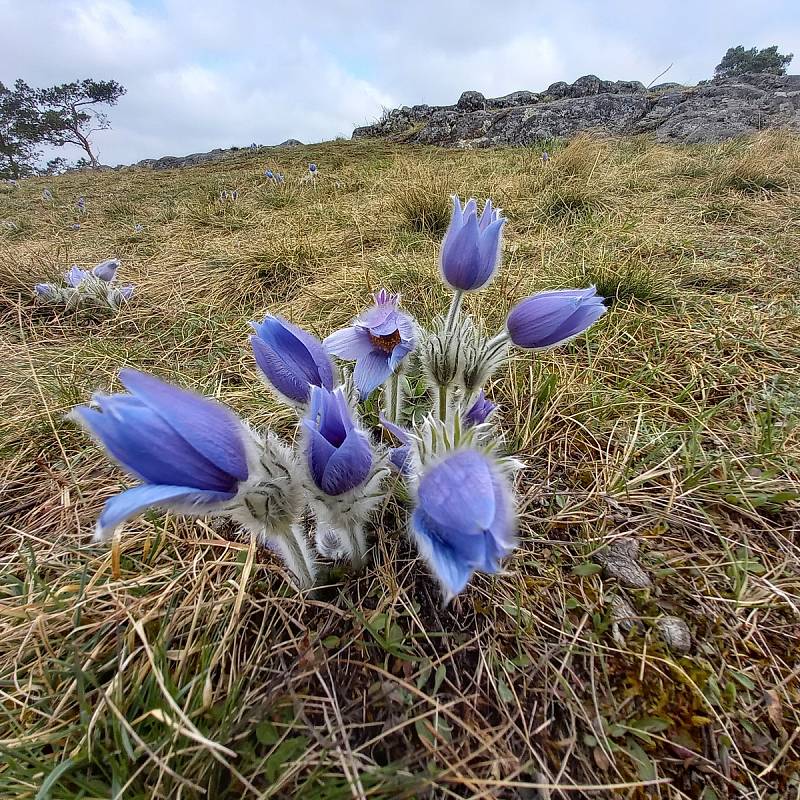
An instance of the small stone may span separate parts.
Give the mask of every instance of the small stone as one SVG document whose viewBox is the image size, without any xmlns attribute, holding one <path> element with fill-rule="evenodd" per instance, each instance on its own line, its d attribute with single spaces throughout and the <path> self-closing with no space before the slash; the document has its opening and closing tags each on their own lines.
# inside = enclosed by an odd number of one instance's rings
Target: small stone
<svg viewBox="0 0 800 800">
<path fill-rule="evenodd" d="M 612 623 L 620 629 L 623 633 L 627 634 L 637 626 L 637 614 L 635 610 L 625 597 L 621 595 L 615 595 L 611 601 L 611 613 Z"/>
<path fill-rule="evenodd" d="M 673 616 L 666 616 L 659 619 L 656 623 L 658 629 L 668 647 L 672 650 L 678 653 L 684 654 L 690 651 L 692 642 L 690 632 L 688 626 L 683 619 Z"/>
<path fill-rule="evenodd" d="M 639 541 L 628 536 L 617 540 L 608 547 L 598 552 L 595 557 L 603 566 L 603 576 L 616 579 L 621 585 L 631 588 L 649 588 L 652 584 L 651 579 L 638 562 Z"/>
</svg>

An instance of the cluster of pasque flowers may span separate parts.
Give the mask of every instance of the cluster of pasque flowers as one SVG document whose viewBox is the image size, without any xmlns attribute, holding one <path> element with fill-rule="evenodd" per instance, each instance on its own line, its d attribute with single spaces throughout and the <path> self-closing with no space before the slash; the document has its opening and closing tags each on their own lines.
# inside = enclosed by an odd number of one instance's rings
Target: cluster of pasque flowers
<svg viewBox="0 0 800 800">
<path fill-rule="evenodd" d="M 232 518 L 282 555 L 300 587 L 312 586 L 317 576 L 319 556 L 348 559 L 359 569 L 367 559 L 372 514 L 398 482 L 404 480 L 412 505 L 407 529 L 448 600 L 463 590 L 475 571 L 496 573 L 516 545 L 517 530 L 513 476 L 519 462 L 501 452 L 499 432 L 495 428 L 495 404 L 486 397 L 484 387 L 515 346 L 524 350 L 551 348 L 584 331 L 606 311 L 594 288 L 544 292 L 522 300 L 509 312 L 504 330 L 489 337 L 480 323 L 461 313 L 463 295 L 486 287 L 498 269 L 505 218 L 488 200 L 479 215 L 475 199 L 463 206 L 455 197 L 452 220 L 441 249 L 441 276 L 454 293 L 450 310 L 426 331 L 401 307 L 400 296 L 381 290 L 351 325 L 321 340 L 281 317 L 270 315 L 252 327 L 251 344 L 258 371 L 279 399 L 295 409 L 299 418 L 295 444 L 284 443 L 272 432 L 258 433 L 223 405 L 134 370 L 124 369 L 119 376 L 129 394 L 96 395 L 92 404 L 72 412 L 121 466 L 143 483 L 108 500 L 97 524 L 96 538 L 108 538 L 123 521 L 153 506 L 196 515 L 222 515 Z M 310 510 L 316 548 L 312 548 L 302 523 Z M 364 423 L 378 408 L 379 430 L 370 434 Z"/>
<path fill-rule="evenodd" d="M 65 276 L 65 285 L 57 285 L 49 283 L 36 284 L 34 288 L 37 300 L 48 305 L 62 305 L 68 309 L 87 308 L 97 308 L 115 311 L 131 298 L 134 290 L 134 285 L 121 285 L 116 282 L 117 274 L 121 265 L 119 259 L 111 258 L 98 264 L 89 270 L 85 270 L 73 265 Z"/>
</svg>

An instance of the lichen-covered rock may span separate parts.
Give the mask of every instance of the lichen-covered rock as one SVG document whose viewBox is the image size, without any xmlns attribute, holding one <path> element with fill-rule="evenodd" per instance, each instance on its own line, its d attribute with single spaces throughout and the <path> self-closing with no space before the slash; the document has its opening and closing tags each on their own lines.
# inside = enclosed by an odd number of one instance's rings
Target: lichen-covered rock
<svg viewBox="0 0 800 800">
<path fill-rule="evenodd" d="M 632 588 L 644 589 L 651 586 L 652 582 L 646 571 L 639 564 L 638 555 L 639 545 L 638 540 L 630 537 L 623 537 L 615 541 L 607 547 L 595 554 L 596 560 L 603 565 L 603 573 L 606 577 L 616 579 L 621 585 Z"/>
<path fill-rule="evenodd" d="M 678 617 L 672 616 L 665 616 L 656 621 L 656 626 L 668 647 L 676 653 L 684 654 L 689 652 L 692 644 L 691 635 L 688 626 L 684 620 Z"/>
</svg>

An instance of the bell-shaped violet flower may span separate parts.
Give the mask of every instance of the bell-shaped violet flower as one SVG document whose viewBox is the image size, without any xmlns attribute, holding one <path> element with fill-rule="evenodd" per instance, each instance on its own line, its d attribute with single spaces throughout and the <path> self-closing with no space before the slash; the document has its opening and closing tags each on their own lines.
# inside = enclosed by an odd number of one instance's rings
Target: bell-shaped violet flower
<svg viewBox="0 0 800 800">
<path fill-rule="evenodd" d="M 264 173 L 264 176 L 271 180 L 274 178 L 274 174 L 272 170 L 270 169 L 266 169 Z"/>
<path fill-rule="evenodd" d="M 317 168 L 318 170 L 316 163 L 309 163 L 308 168 L 311 175 L 315 175 L 317 172 Z"/>
<path fill-rule="evenodd" d="M 469 426 L 474 426 L 484 423 L 498 406 L 486 397 L 485 393 L 482 389 L 477 398 L 471 407 L 464 413 L 464 422 Z"/>
<path fill-rule="evenodd" d="M 184 513 L 203 514 L 234 498 L 241 484 L 249 475 L 245 426 L 230 410 L 214 401 L 132 369 L 120 371 L 120 379 L 130 394 L 99 395 L 94 398 L 99 409 L 83 406 L 75 408 L 71 416 L 92 434 L 114 460 L 143 483 L 108 500 L 97 523 L 95 538 L 102 539 L 110 535 L 119 524 L 149 507 L 161 507 Z"/>
<path fill-rule="evenodd" d="M 453 289 L 459 291 L 476 291 L 486 286 L 495 274 L 499 262 L 502 228 L 507 220 L 500 215 L 500 210 L 493 207 L 491 200 L 487 200 L 479 218 L 477 212 L 477 202 L 471 198 L 462 209 L 460 199 L 454 194 L 452 218 L 441 247 L 440 266 L 444 281 Z"/>
<path fill-rule="evenodd" d="M 311 390 L 311 401 L 309 411 L 302 424 L 307 433 L 306 449 L 309 473 L 315 485 L 326 495 L 337 496 L 356 488 L 367 479 L 372 468 L 373 458 L 370 443 L 365 433 L 357 428 L 341 387 L 332 392 L 326 388 L 314 386 Z"/>
<path fill-rule="evenodd" d="M 542 292 L 522 300 L 512 309 L 507 318 L 506 326 L 510 337 L 514 344 L 525 349 L 536 349 L 549 348 L 563 343 L 586 330 L 605 313 L 604 298 L 597 295 L 597 289 L 593 286 L 585 289 L 571 289 Z"/>
<path fill-rule="evenodd" d="M 115 258 L 108 259 L 96 265 L 92 270 L 93 275 L 102 281 L 106 282 L 110 282 L 115 279 L 117 271 L 121 264 L 119 260 Z"/>
<path fill-rule="evenodd" d="M 250 339 L 257 365 L 262 373 L 278 393 L 294 403 L 305 403 L 309 400 L 311 388 L 315 386 L 332 389 L 334 382 L 334 368 L 328 355 L 319 340 L 299 327 L 277 316 L 268 315 L 262 323 L 251 323 L 255 333 Z"/>
<path fill-rule="evenodd" d="M 353 379 L 363 399 L 399 369 L 404 359 L 414 348 L 416 343 L 415 328 L 412 318 L 399 310 L 400 296 L 382 289 L 374 295 L 375 304 L 364 312 L 354 321 L 352 326 L 333 333 L 324 340 L 323 344 L 327 351 L 343 359 L 356 361 Z"/>
<path fill-rule="evenodd" d="M 382 427 L 391 434 L 400 444 L 389 449 L 389 461 L 392 467 L 402 474 L 408 474 L 411 468 L 411 436 L 408 430 L 390 421 L 381 413 L 379 416 L 379 422 Z"/>
<path fill-rule="evenodd" d="M 129 301 L 133 294 L 135 289 L 134 285 L 122 285 L 117 287 L 119 294 L 125 301 Z"/>
<path fill-rule="evenodd" d="M 66 280 L 69 286 L 76 288 L 89 276 L 89 272 L 78 267 L 77 265 L 73 265 L 66 274 Z"/>
<path fill-rule="evenodd" d="M 54 285 L 46 283 L 39 283 L 34 286 L 34 290 L 37 296 L 38 297 L 44 300 L 54 300 L 58 295 L 58 289 Z"/>
<path fill-rule="evenodd" d="M 500 569 L 499 561 L 514 549 L 516 522 L 510 487 L 494 462 L 478 450 L 468 449 L 454 452 L 428 469 L 422 476 L 417 492 L 417 504 L 412 516 L 411 525 L 419 549 L 443 587 L 446 602 L 463 590 L 475 570 L 497 573 Z"/>
</svg>

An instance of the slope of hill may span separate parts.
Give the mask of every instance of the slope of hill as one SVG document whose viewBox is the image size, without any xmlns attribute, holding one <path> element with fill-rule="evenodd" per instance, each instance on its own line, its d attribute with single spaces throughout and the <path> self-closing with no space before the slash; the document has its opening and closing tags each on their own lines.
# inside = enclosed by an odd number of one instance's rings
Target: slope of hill
<svg viewBox="0 0 800 800">
<path fill-rule="evenodd" d="M 0 797 L 251 798 L 531 798 L 535 797 L 786 798 L 798 791 L 800 556 L 798 542 L 800 314 L 800 139 L 773 132 L 717 145 L 673 146 L 640 137 L 615 141 L 580 136 L 542 163 L 539 149 L 446 150 L 360 141 L 250 153 L 188 169 L 81 173 L 0 187 L 0 358 L 2 362 L 0 541 Z M 248 322 L 277 311 L 323 335 L 346 323 L 381 285 L 403 293 L 405 306 L 426 323 L 447 303 L 435 262 L 453 193 L 493 198 L 509 216 L 501 275 L 470 307 L 498 327 L 512 301 L 536 290 L 594 283 L 611 304 L 601 324 L 562 350 L 538 354 L 501 373 L 490 392 L 501 407 L 508 448 L 526 463 L 521 478 L 521 545 L 501 577 L 481 577 L 447 609 L 401 531 L 405 509 L 399 498 L 381 510 L 374 533 L 374 564 L 359 578 L 338 567 L 323 593 L 299 596 L 287 586 L 278 560 L 227 528 L 155 512 L 130 522 L 114 548 L 89 543 L 102 501 L 129 482 L 63 415 L 97 389 L 110 390 L 121 365 L 139 367 L 222 399 L 255 422 L 291 435 L 291 418 L 258 381 L 247 342 Z M 115 254 L 126 278 L 137 285 L 135 297 L 114 319 L 49 312 L 33 304 L 32 284 Z M 631 587 L 615 559 L 630 563 L 635 549 L 648 586 Z M 267 166 L 285 173 L 287 184 L 278 188 L 262 177 Z M 317 181 L 304 180 L 308 161 L 320 164 Z"/>
</svg>

